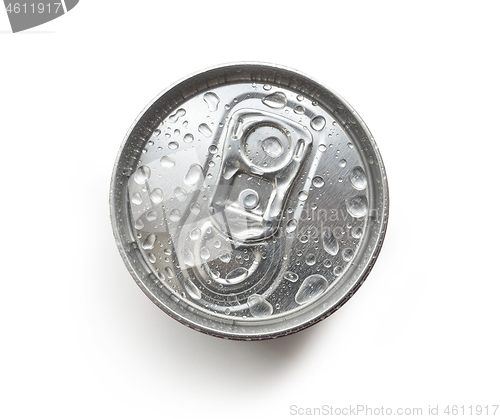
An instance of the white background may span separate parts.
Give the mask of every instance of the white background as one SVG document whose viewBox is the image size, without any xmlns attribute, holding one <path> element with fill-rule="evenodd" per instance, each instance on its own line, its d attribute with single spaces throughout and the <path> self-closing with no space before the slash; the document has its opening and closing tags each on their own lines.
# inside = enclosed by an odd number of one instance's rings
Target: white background
<svg viewBox="0 0 500 419">
<path fill-rule="evenodd" d="M 498 2 L 405 2 L 181 1 L 82 1 L 67 15 L 25 33 L 11 34 L 6 13 L 0 10 L 0 138 L 2 142 L 1 211 L 2 232 L 0 314 L 0 416 L 7 418 L 84 418 L 191 417 L 290 418 L 290 406 L 304 407 L 366 405 L 373 407 L 419 407 L 457 405 L 500 404 L 500 349 L 499 198 L 500 138 L 498 129 L 500 84 Z M 236 61 L 264 61 L 289 66 L 310 75 L 337 91 L 356 109 L 374 134 L 387 168 L 391 197 L 389 228 L 381 255 L 366 283 L 340 311 L 318 325 L 290 337 L 264 342 L 230 342 L 206 336 L 178 324 L 152 304 L 132 280 L 116 249 L 109 220 L 108 188 L 116 153 L 133 120 L 155 95 L 179 79 L 209 66 Z"/>
</svg>

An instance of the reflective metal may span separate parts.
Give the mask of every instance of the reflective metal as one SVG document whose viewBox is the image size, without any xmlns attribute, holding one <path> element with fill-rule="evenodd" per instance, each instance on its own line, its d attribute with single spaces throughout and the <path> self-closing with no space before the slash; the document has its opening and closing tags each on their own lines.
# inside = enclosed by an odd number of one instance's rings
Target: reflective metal
<svg viewBox="0 0 500 419">
<path fill-rule="evenodd" d="M 197 330 L 217 336 L 235 339 L 261 339 L 277 337 L 298 331 L 326 317 L 346 302 L 365 280 L 380 250 L 387 225 L 388 207 L 387 179 L 379 151 L 368 129 L 354 110 L 339 96 L 319 83 L 295 71 L 269 64 L 243 63 L 208 69 L 177 83 L 154 100 L 135 122 L 121 147 L 113 173 L 110 199 L 112 224 L 119 250 L 132 276 L 151 300 L 172 317 Z"/>
</svg>

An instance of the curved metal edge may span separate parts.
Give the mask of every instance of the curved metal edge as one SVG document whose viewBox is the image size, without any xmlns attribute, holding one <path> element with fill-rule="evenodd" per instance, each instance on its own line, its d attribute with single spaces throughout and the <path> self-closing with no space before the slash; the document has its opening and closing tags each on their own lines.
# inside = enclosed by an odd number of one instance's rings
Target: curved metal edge
<svg viewBox="0 0 500 419">
<path fill-rule="evenodd" d="M 110 185 L 109 201 L 110 217 L 113 233 L 118 250 L 129 272 L 144 294 L 159 308 L 175 320 L 193 330 L 215 337 L 228 340 L 243 341 L 257 341 L 274 339 L 297 333 L 316 324 L 330 316 L 342 307 L 359 289 L 366 280 L 379 256 L 387 231 L 389 211 L 389 190 L 386 170 L 377 144 L 370 130 L 355 109 L 340 95 L 335 91 L 314 78 L 295 69 L 273 63 L 250 61 L 246 62 L 231 62 L 206 68 L 200 71 L 194 72 L 172 84 L 157 95 L 142 110 L 132 123 L 123 140 L 118 151 L 113 168 Z M 308 79 L 332 93 L 345 106 L 368 135 L 368 139 L 377 155 L 377 161 L 380 165 L 380 171 L 384 176 L 382 180 L 386 195 L 384 199 L 385 212 L 381 225 L 381 234 L 376 247 L 373 251 L 371 261 L 366 267 L 351 291 L 347 294 L 333 307 L 306 323 L 292 329 L 277 331 L 271 334 L 253 335 L 236 335 L 225 333 L 199 325 L 195 325 L 175 312 L 167 309 L 145 285 L 138 276 L 130 263 L 119 236 L 116 214 L 116 205 L 113 195 L 114 186 L 117 180 L 117 171 L 119 160 L 128 139 L 137 124 L 152 105 L 156 102 L 165 94 L 172 89 L 193 77 L 215 70 L 233 66 L 243 66 L 241 65 L 256 66 L 263 66 L 292 72 Z"/>
</svg>

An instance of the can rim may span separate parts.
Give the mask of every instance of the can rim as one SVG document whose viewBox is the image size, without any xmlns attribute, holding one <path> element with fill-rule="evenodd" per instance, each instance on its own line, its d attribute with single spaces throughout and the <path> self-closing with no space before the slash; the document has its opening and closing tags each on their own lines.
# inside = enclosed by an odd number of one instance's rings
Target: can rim
<svg viewBox="0 0 500 419">
<path fill-rule="evenodd" d="M 388 224 L 389 208 L 389 191 L 386 170 L 378 147 L 371 132 L 360 116 L 348 102 L 334 90 L 310 76 L 293 68 L 273 63 L 253 61 L 245 61 L 241 62 L 231 62 L 208 67 L 202 70 L 194 72 L 176 81 L 163 90 L 150 101 L 133 121 L 120 145 L 113 167 L 110 185 L 109 200 L 110 217 L 114 238 L 120 254 L 134 280 L 153 303 L 170 316 L 182 324 L 202 333 L 221 338 L 235 340 L 266 340 L 284 336 L 301 331 L 325 319 L 342 307 L 357 291 L 366 280 L 379 256 L 382 246 L 384 242 Z M 239 66 L 248 66 L 263 67 L 291 72 L 311 81 L 334 95 L 350 113 L 366 134 L 376 156 L 377 163 L 383 175 L 381 181 L 384 193 L 383 199 L 384 205 L 384 213 L 380 223 L 380 233 L 369 263 L 365 265 L 363 270 L 349 292 L 332 305 L 308 321 L 292 328 L 288 327 L 278 328 L 271 333 L 249 333 L 245 335 L 239 335 L 226 332 L 200 324 L 193 324 L 191 320 L 184 317 L 179 313 L 164 305 L 144 283 L 134 268 L 126 252 L 119 233 L 120 229 L 117 216 L 117 205 L 114 194 L 115 186 L 118 179 L 118 172 L 120 157 L 133 131 L 149 109 L 162 97 L 171 90 L 192 78 L 201 76 L 208 72 Z"/>
</svg>

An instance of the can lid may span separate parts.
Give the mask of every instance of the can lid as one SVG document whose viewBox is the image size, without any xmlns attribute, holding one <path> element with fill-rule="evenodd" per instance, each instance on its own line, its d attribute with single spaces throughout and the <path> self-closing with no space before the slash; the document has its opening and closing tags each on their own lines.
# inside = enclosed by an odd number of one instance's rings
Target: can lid
<svg viewBox="0 0 500 419">
<path fill-rule="evenodd" d="M 387 225 L 388 207 L 387 179 L 379 151 L 367 127 L 352 108 L 335 93 L 300 73 L 281 67 L 256 63 L 240 63 L 203 71 L 178 83 L 161 94 L 139 117 L 123 143 L 114 168 L 110 200 L 113 228 L 119 249 L 133 277 L 150 298 L 163 310 L 186 325 L 216 336 L 246 340 L 278 337 L 298 331 L 328 316 L 350 298 L 367 276 L 380 250 Z"/>
</svg>

